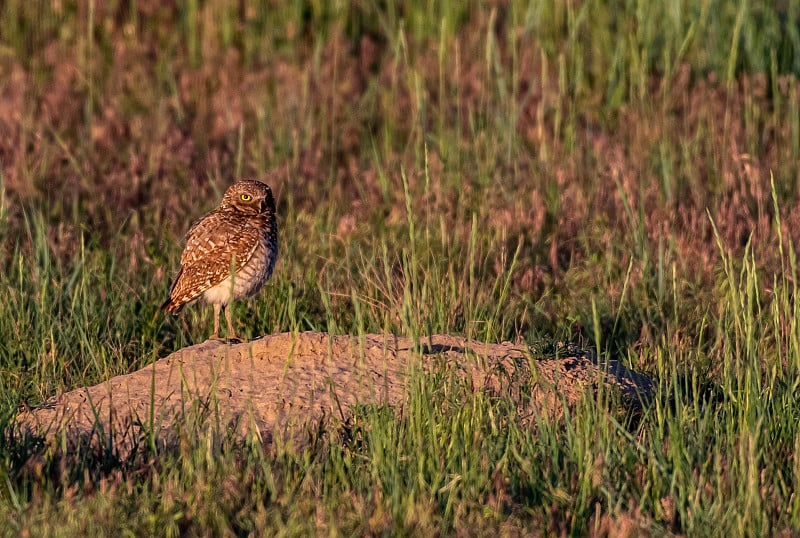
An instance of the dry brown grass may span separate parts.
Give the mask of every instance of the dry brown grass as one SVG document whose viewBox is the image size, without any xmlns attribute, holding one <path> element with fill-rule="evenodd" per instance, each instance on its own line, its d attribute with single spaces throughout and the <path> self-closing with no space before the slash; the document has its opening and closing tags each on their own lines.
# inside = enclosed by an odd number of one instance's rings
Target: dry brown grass
<svg viewBox="0 0 800 538">
<path fill-rule="evenodd" d="M 184 55 L 163 51 L 165 26 L 158 18 L 174 21 L 174 13 L 140 4 L 141 22 L 133 31 L 121 13 L 100 2 L 94 9 L 107 43 L 88 60 L 81 28 L 73 39 L 56 40 L 33 52 L 30 58 L 4 57 L 0 87 L 0 147 L 6 191 L 14 202 L 47 207 L 55 243 L 70 242 L 70 224 L 107 238 L 117 232 L 121 220 L 137 216 L 128 234 L 149 223 L 177 237 L 200 205 L 209 205 L 220 188 L 235 179 L 237 152 L 242 151 L 241 174 L 264 177 L 299 210 L 314 212 L 324 203 L 335 213 L 333 220 L 404 219 L 405 208 L 399 170 L 406 169 L 417 207 L 441 216 L 458 233 L 464 212 L 477 211 L 481 225 L 504 230 L 508 238 L 526 237 L 530 267 L 546 264 L 555 277 L 592 252 L 611 252 L 631 241 L 631 229 L 642 224 L 649 246 L 668 240 L 685 273 L 710 275 L 718 254 L 705 210 L 709 208 L 727 245 L 739 249 L 753 233 L 761 260 L 771 266 L 777 242 L 772 229 L 771 171 L 780 171 L 779 190 L 795 200 L 798 168 L 791 162 L 794 123 L 779 115 L 774 103 L 798 104 L 798 89 L 789 78 L 779 80 L 777 95 L 763 75 L 742 76 L 728 89 L 713 76 L 697 77 L 684 65 L 670 81 L 652 79 L 650 96 L 641 102 L 610 110 L 588 97 L 559 92 L 556 66 L 542 64 L 542 50 L 535 36 L 498 24 L 490 29 L 487 13 L 476 14 L 444 42 L 407 43 L 407 50 L 395 54 L 389 42 L 366 35 L 355 41 L 334 25 L 324 40 L 310 36 L 291 52 L 278 51 L 263 60 L 247 62 L 236 48 L 220 49 L 203 40 L 202 62 L 197 67 Z M 660 147 L 675 153 L 671 181 L 676 190 L 666 194 L 657 168 Z M 800 228 L 795 203 L 784 203 L 782 218 L 785 236 L 797 241 Z M 481 54 L 487 33 L 496 35 L 499 65 L 489 67 Z M 575 115 L 574 141 L 567 146 L 555 116 Z M 514 73 L 514 87 L 504 81 L 512 100 L 498 95 L 497 72 Z M 507 152 L 495 125 L 513 124 L 514 147 Z M 645 216 L 642 223 L 628 221 L 621 193 Z M 429 189 L 423 187 L 426 172 L 419 148 L 427 142 Z M 381 170 L 370 153 L 371 140 L 377 140 Z M 391 188 L 382 195 L 378 175 L 385 174 Z M 522 277 L 517 286 L 534 286 L 535 276 Z M 483 122 L 487 128 L 472 133 L 468 122 Z M 389 131 L 394 143 L 387 148 L 380 140 Z M 519 54 L 515 72 L 509 42 Z M 518 120 L 501 116 L 518 112 Z"/>
</svg>

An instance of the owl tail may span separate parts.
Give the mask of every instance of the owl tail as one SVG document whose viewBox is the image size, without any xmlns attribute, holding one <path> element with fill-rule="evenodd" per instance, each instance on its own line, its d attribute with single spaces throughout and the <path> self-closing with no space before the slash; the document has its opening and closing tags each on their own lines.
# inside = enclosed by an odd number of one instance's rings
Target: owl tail
<svg viewBox="0 0 800 538">
<path fill-rule="evenodd" d="M 170 298 L 162 304 L 159 309 L 155 311 L 153 318 L 153 324 L 157 321 L 160 311 L 163 310 L 168 313 L 173 313 L 177 314 L 179 312 L 183 305 L 178 305 Z"/>
<path fill-rule="evenodd" d="M 160 309 L 170 313 L 174 313 L 177 314 L 181 309 L 183 305 L 175 303 L 172 298 L 168 298 L 160 307 Z"/>
</svg>

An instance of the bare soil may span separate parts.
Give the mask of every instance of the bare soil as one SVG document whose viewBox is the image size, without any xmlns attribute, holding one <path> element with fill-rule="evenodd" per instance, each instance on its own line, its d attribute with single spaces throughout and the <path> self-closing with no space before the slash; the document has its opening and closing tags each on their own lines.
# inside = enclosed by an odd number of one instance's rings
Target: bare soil
<svg viewBox="0 0 800 538">
<path fill-rule="evenodd" d="M 281 440 L 297 440 L 320 427 L 348 421 L 354 405 L 387 405 L 397 409 L 407 400 L 409 375 L 418 367 L 427 373 L 441 372 L 443 367 L 468 381 L 473 391 L 487 390 L 493 394 L 511 396 L 518 404 L 519 418 L 533 424 L 536 416 L 563 416 L 563 409 L 578 402 L 584 395 L 596 395 L 600 386 L 610 387 L 617 406 L 636 410 L 653 395 L 653 384 L 646 376 L 629 370 L 614 360 L 598 361 L 593 354 L 565 345 L 556 356 L 538 357 L 528 348 L 510 343 L 486 344 L 454 336 L 436 335 L 416 343 L 412 339 L 390 335 L 336 336 L 315 332 L 274 334 L 236 345 L 214 340 L 186 347 L 138 371 L 60 395 L 18 416 L 23 429 L 51 440 L 67 438 L 71 447 L 78 443 L 102 447 L 114 446 L 123 456 L 153 432 L 159 444 L 177 441 L 185 424 L 213 421 L 243 432 L 256 432 L 265 443 Z"/>
</svg>

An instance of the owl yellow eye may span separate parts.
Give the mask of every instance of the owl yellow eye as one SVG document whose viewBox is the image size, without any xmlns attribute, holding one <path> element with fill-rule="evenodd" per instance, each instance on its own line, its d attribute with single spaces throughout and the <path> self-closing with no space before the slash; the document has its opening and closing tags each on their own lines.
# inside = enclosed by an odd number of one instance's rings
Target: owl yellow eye
<svg viewBox="0 0 800 538">
<path fill-rule="evenodd" d="M 251 200 L 252 199 L 251 195 L 247 194 L 242 194 L 241 196 L 241 200 L 247 202 Z"/>
</svg>

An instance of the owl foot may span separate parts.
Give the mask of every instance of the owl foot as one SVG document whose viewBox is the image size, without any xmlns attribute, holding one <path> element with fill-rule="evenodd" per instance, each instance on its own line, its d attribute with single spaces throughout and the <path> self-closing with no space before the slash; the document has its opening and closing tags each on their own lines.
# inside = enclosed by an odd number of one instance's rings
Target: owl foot
<svg viewBox="0 0 800 538">
<path fill-rule="evenodd" d="M 239 344 L 244 342 L 243 340 L 235 336 L 230 337 L 226 338 L 220 336 L 216 334 L 212 334 L 208 339 L 210 341 L 220 341 L 229 344 Z"/>
</svg>

